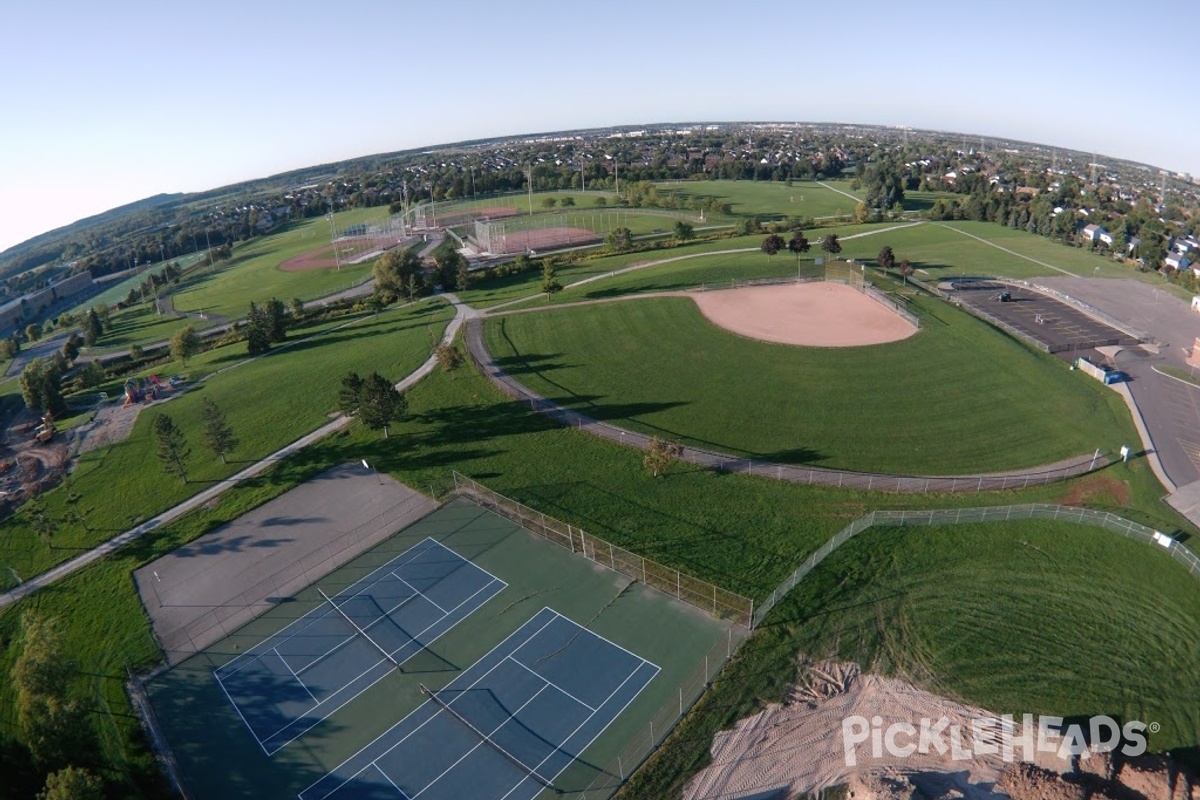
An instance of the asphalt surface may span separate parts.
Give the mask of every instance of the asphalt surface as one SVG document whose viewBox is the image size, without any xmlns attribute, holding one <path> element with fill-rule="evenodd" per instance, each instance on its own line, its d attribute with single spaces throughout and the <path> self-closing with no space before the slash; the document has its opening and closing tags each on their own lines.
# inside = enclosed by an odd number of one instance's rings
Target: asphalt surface
<svg viewBox="0 0 1200 800">
<path fill-rule="evenodd" d="M 1164 469 L 1173 483 L 1180 487 L 1200 480 L 1200 389 L 1153 371 L 1154 367 L 1167 365 L 1186 370 L 1185 352 L 1200 335 L 1200 314 L 1191 311 L 1189 303 L 1160 288 L 1133 280 L 1115 279 L 1054 277 L 1030 281 L 1070 295 L 1155 337 L 1160 342 L 1157 353 L 1134 347 L 1124 348 L 1107 362 L 1130 375 L 1128 387 L 1143 419 Z"/>
</svg>

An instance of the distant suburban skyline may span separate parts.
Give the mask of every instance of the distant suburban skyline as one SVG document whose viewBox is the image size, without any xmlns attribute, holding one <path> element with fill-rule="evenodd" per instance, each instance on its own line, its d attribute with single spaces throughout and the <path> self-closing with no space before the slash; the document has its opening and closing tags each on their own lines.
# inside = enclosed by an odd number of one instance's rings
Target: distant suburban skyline
<svg viewBox="0 0 1200 800">
<path fill-rule="evenodd" d="M 53 228 L 158 193 L 198 191 L 321 163 L 455 141 L 566 129 L 701 120 L 815 121 L 908 126 L 1038 142 L 1200 175 L 1200 111 L 1191 96 L 1191 57 L 1169 35 L 1198 29 L 1200 7 L 1163 1 L 1044 3 L 1022 0 L 998 6 L 929 1 L 810 4 L 790 2 L 610 2 L 602 5 L 550 2 L 412 4 L 371 0 L 274 4 L 217 0 L 198 6 L 131 0 L 106 5 L 74 0 L 47 4 L 25 1 L 4 11 L 5 46 L 1 50 L 0 251 Z"/>
</svg>

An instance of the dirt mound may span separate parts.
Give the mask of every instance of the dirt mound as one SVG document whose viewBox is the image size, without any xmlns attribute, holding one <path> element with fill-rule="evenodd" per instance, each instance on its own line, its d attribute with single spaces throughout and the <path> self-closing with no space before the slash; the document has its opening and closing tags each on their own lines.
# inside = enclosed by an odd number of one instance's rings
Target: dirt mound
<svg viewBox="0 0 1200 800">
<path fill-rule="evenodd" d="M 858 665 L 831 661 L 808 662 L 802 659 L 800 677 L 783 705 L 772 705 L 715 736 L 711 749 L 712 763 L 694 777 L 684 790 L 685 800 L 795 798 L 845 784 L 850 800 L 1168 800 L 1200 800 L 1200 787 L 1195 778 L 1161 756 L 1124 757 L 1105 753 L 1062 757 L 1056 752 L 1016 753 L 1017 762 L 1005 758 L 1002 749 L 990 754 L 980 743 L 998 744 L 1002 731 L 1018 739 L 1022 733 L 995 714 L 926 692 L 902 680 L 859 672 Z M 913 747 L 914 752 L 898 756 L 876 743 L 894 723 L 922 724 L 921 720 L 945 721 L 947 748 Z M 848 724 L 864 734 L 857 745 L 847 743 Z M 954 727 L 961 730 L 961 739 L 956 746 Z M 916 745 L 916 732 L 907 740 Z"/>
</svg>

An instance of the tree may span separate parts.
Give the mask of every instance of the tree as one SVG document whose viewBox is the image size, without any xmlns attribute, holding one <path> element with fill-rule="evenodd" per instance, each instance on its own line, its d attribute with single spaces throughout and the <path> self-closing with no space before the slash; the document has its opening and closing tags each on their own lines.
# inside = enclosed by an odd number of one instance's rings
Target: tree
<svg viewBox="0 0 1200 800">
<path fill-rule="evenodd" d="M 69 682 L 74 666 L 62 644 L 55 620 L 28 611 L 22 619 L 21 651 L 12 667 L 11 677 L 16 696 L 18 721 L 33 758 L 44 767 L 57 767 L 81 749 L 83 732 L 86 728 L 85 714 L 79 703 L 69 697 Z"/>
<path fill-rule="evenodd" d="M 877 255 L 877 263 L 880 269 L 886 272 L 890 270 L 895 266 L 896 260 L 894 252 L 891 246 L 884 245 Z"/>
<path fill-rule="evenodd" d="M 562 197 L 561 204 L 562 207 L 574 207 L 576 204 L 574 198 L 570 196 Z"/>
<path fill-rule="evenodd" d="M 903 259 L 899 265 L 899 271 L 906 285 L 907 282 L 907 278 L 912 275 L 914 270 L 908 259 Z"/>
<path fill-rule="evenodd" d="M 557 200 L 553 197 L 547 197 L 542 200 L 542 206 L 547 209 L 553 209 L 557 204 Z"/>
<path fill-rule="evenodd" d="M 47 361 L 39 357 L 32 360 L 27 364 L 21 374 L 20 381 L 22 396 L 28 408 L 57 415 L 66 410 L 61 391 L 61 369 L 52 361 Z"/>
<path fill-rule="evenodd" d="M 563 289 L 562 285 L 557 279 L 557 269 L 549 258 L 544 262 L 543 269 L 541 291 L 547 295 L 547 301 L 554 294 Z"/>
<path fill-rule="evenodd" d="M 674 230 L 674 239 L 679 243 L 692 240 L 695 236 L 694 226 L 681 220 L 675 223 Z"/>
<path fill-rule="evenodd" d="M 461 366 L 463 362 L 463 358 L 459 349 L 450 343 L 442 343 L 437 347 L 435 351 L 437 359 L 443 371 L 452 371 Z"/>
<path fill-rule="evenodd" d="M 451 290 L 455 288 L 460 270 L 466 263 L 465 257 L 455 249 L 447 247 L 441 250 L 434 259 L 437 266 L 438 283 L 446 290 Z"/>
<path fill-rule="evenodd" d="M 189 358 L 200 351 L 200 338 L 193 325 L 188 324 L 174 333 L 170 339 L 169 350 L 173 360 L 178 360 L 185 366 Z"/>
<path fill-rule="evenodd" d="M 101 779 L 86 769 L 74 766 L 73 765 L 47 775 L 44 787 L 36 796 L 36 800 L 104 800 L 104 785 Z"/>
<path fill-rule="evenodd" d="M 93 347 L 103 334 L 103 328 L 101 320 L 94 308 L 90 308 L 84 317 L 83 326 L 83 336 L 84 344 L 88 347 Z"/>
<path fill-rule="evenodd" d="M 359 396 L 358 416 L 367 427 L 373 430 L 383 430 L 385 439 L 389 437 L 388 424 L 392 421 L 401 418 L 407 410 L 406 399 L 388 380 L 374 372 L 363 381 Z"/>
<path fill-rule="evenodd" d="M 107 376 L 106 372 L 102 364 L 98 361 L 94 360 L 90 360 L 84 365 L 79 374 L 78 379 L 81 386 L 87 389 L 95 388 L 103 383 Z"/>
<path fill-rule="evenodd" d="M 383 295 L 380 291 L 373 291 L 364 301 L 365 305 L 373 314 L 377 315 L 386 307 L 387 303 Z"/>
<path fill-rule="evenodd" d="M 464 291 L 470 287 L 471 280 L 471 276 L 468 269 L 469 263 L 464 257 L 460 262 L 455 277 L 455 286 L 457 291 Z"/>
<path fill-rule="evenodd" d="M 0 356 L 9 359 L 14 358 L 20 351 L 20 343 L 15 337 L 9 336 L 0 341 Z"/>
<path fill-rule="evenodd" d="M 43 333 L 43 328 L 40 322 L 35 321 L 26 326 L 25 331 L 26 338 L 31 342 L 35 342 L 40 339 Z"/>
<path fill-rule="evenodd" d="M 424 275 L 425 269 L 417 247 L 403 249 L 393 248 L 375 262 L 373 269 L 377 287 L 390 291 L 396 295 L 407 293 L 412 297 L 423 292 L 425 288 Z M 415 286 L 416 291 L 410 291 L 410 286 Z"/>
<path fill-rule="evenodd" d="M 593 205 L 597 207 L 607 207 L 607 199 L 603 196 L 599 196 L 593 199 Z"/>
<path fill-rule="evenodd" d="M 263 309 L 265 314 L 268 339 L 271 343 L 279 343 L 286 340 L 286 331 L 288 324 L 288 318 L 285 304 L 277 298 L 273 297 L 264 304 Z"/>
<path fill-rule="evenodd" d="M 677 443 L 653 437 L 644 460 L 645 465 L 654 477 L 658 477 L 671 462 L 681 457 L 683 453 L 683 446 Z"/>
<path fill-rule="evenodd" d="M 788 250 L 796 255 L 799 263 L 801 254 L 806 253 L 810 250 L 811 245 L 802 232 L 796 231 L 787 244 Z"/>
<path fill-rule="evenodd" d="M 156 414 L 152 422 L 152 428 L 155 438 L 156 454 L 160 461 L 165 472 L 176 476 L 186 483 L 187 477 L 185 461 L 190 454 L 190 448 L 182 431 L 174 422 L 172 418 L 165 414 Z"/>
<path fill-rule="evenodd" d="M 145 358 L 145 353 L 142 347 L 137 344 L 132 344 L 129 350 L 129 356 L 132 362 L 137 362 Z"/>
<path fill-rule="evenodd" d="M 760 248 L 763 252 L 767 254 L 769 260 L 772 257 L 785 247 L 785 242 L 782 237 L 776 234 L 771 234 L 762 241 Z"/>
<path fill-rule="evenodd" d="M 246 320 L 246 330 L 248 350 L 249 355 L 259 355 L 270 350 L 270 333 L 269 322 L 266 312 L 251 300 L 249 311 Z"/>
<path fill-rule="evenodd" d="M 293 320 L 293 324 L 303 319 L 305 315 L 305 308 L 304 301 L 298 297 L 293 297 L 289 305 L 289 310 Z"/>
<path fill-rule="evenodd" d="M 606 238 L 606 243 L 613 252 L 627 252 L 632 246 L 632 231 L 627 227 L 619 227 L 612 230 Z"/>
<path fill-rule="evenodd" d="M 61 351 L 67 361 L 74 361 L 78 356 L 84 341 L 77 332 L 72 332 L 62 346 Z"/>
<path fill-rule="evenodd" d="M 224 413 L 210 397 L 204 397 L 202 407 L 203 430 L 202 435 L 205 446 L 215 455 L 219 457 L 223 464 L 227 463 L 227 455 L 238 447 L 239 441 L 229 424 Z"/>
<path fill-rule="evenodd" d="M 827 234 L 820 240 L 820 246 L 823 251 L 831 255 L 835 255 L 841 252 L 842 248 L 837 234 Z"/>
<path fill-rule="evenodd" d="M 350 372 L 343 379 L 338 398 L 338 408 L 349 417 L 358 413 L 360 405 L 360 398 L 364 380 L 355 372 Z"/>
</svg>

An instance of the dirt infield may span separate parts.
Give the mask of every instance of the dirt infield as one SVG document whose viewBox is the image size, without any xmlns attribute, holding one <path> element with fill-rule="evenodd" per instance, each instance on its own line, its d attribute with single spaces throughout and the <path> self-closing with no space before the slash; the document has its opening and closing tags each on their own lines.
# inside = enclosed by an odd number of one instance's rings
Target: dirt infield
<svg viewBox="0 0 1200 800">
<path fill-rule="evenodd" d="M 747 337 L 777 343 L 818 347 L 848 347 L 880 344 L 902 340 L 917 332 L 915 326 L 863 293 L 843 284 L 828 282 L 808 282 L 695 293 L 691 295 L 704 316 L 718 326 Z"/>
<path fill-rule="evenodd" d="M 527 251 L 597 243 L 603 239 L 599 234 L 585 228 L 556 226 L 552 227 L 507 233 L 502 238 L 503 246 L 496 249 L 493 241 L 493 251 L 498 254 L 522 253 Z"/>
</svg>

